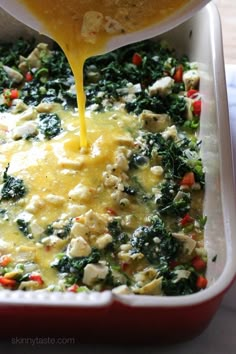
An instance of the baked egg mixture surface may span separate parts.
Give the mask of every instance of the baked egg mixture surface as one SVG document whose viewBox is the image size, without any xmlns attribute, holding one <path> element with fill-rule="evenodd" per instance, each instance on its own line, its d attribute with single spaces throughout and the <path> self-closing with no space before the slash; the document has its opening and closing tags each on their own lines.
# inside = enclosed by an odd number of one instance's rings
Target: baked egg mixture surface
<svg viewBox="0 0 236 354">
<path fill-rule="evenodd" d="M 87 147 L 80 148 L 76 93 L 74 78 L 64 54 L 56 45 L 50 50 L 46 44 L 20 40 L 12 44 L 1 44 L 0 89 L 1 95 L 0 108 L 0 286 L 4 289 L 45 291 L 70 291 L 74 292 L 111 290 L 117 294 L 173 295 L 191 294 L 205 288 L 207 284 L 205 274 L 207 259 L 203 235 L 206 218 L 202 213 L 204 192 L 204 172 L 200 155 L 200 143 L 197 138 L 201 111 L 201 97 L 199 91 L 199 75 L 196 63 L 190 62 L 186 56 L 178 58 L 165 42 L 158 43 L 146 41 L 86 60 L 83 73 L 86 101 Z"/>
<path fill-rule="evenodd" d="M 60 46 L 63 50 L 68 60 L 74 76 L 77 95 L 78 112 L 78 116 L 80 127 L 80 146 L 87 147 L 87 135 L 85 115 L 85 100 L 83 86 L 83 68 L 85 60 L 90 57 L 106 51 L 106 44 L 112 37 L 121 36 L 128 33 L 141 30 L 167 18 L 185 6 L 190 0 L 117 0 L 113 1 L 109 0 L 96 1 L 92 0 L 59 0 L 55 1 L 45 0 L 38 1 L 24 0 L 20 0 L 33 14 L 40 22 L 45 30 Z"/>
</svg>

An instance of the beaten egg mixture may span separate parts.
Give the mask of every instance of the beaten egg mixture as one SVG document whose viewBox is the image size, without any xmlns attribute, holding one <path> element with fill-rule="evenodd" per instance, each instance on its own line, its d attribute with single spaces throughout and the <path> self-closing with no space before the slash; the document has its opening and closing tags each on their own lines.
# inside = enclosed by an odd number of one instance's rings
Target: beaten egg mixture
<svg viewBox="0 0 236 354">
<path fill-rule="evenodd" d="M 85 104 L 83 86 L 83 66 L 86 59 L 99 53 L 104 52 L 108 40 L 112 37 L 140 30 L 153 24 L 159 22 L 172 14 L 187 3 L 187 0 L 160 0 L 156 1 L 144 0 L 118 0 L 114 1 L 108 0 L 97 1 L 91 0 L 69 0 L 71 1 L 60 0 L 51 2 L 47 0 L 36 1 L 26 0 L 20 0 L 40 21 L 44 26 L 47 32 L 62 48 L 69 62 L 74 75 L 77 93 L 77 101 L 79 113 L 80 135 L 80 146 L 87 147 L 87 138 L 85 114 Z"/>
<path fill-rule="evenodd" d="M 1 45 L 2 63 L 1 67 L 0 136 L 1 149 L 0 160 L 1 179 L 0 184 L 0 284 L 2 288 L 41 291 L 71 291 L 75 292 L 110 289 L 118 294 L 179 295 L 190 294 L 206 287 L 205 269 L 207 257 L 204 245 L 203 232 L 206 219 L 202 213 L 204 182 L 204 173 L 200 155 L 200 144 L 197 137 L 201 111 L 201 97 L 199 91 L 199 75 L 196 63 L 190 63 L 186 57 L 178 58 L 166 43 L 144 42 L 86 61 L 84 69 L 84 80 L 88 137 L 88 147 L 80 150 L 74 79 L 63 53 L 56 47 L 51 51 L 44 42 L 37 45 L 21 40 L 14 44 Z"/>
</svg>

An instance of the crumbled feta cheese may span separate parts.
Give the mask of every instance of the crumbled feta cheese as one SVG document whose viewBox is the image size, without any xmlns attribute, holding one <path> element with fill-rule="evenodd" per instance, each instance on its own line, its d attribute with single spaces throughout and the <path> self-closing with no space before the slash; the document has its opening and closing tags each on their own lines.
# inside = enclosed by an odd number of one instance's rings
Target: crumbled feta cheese
<svg viewBox="0 0 236 354">
<path fill-rule="evenodd" d="M 84 269 L 84 273 L 83 278 L 82 280 L 85 285 L 91 286 L 95 283 L 100 280 L 104 280 L 106 277 L 109 271 L 109 270 L 108 266 L 100 264 L 88 264 Z"/>
<path fill-rule="evenodd" d="M 73 217 L 77 217 L 77 216 L 82 214 L 86 212 L 88 210 L 87 206 L 83 205 L 73 204 L 74 203 L 69 203 L 67 207 L 67 212 L 68 216 Z"/>
<path fill-rule="evenodd" d="M 167 140 L 169 138 L 171 138 L 176 139 L 178 135 L 176 126 L 175 125 L 171 125 L 173 126 L 167 127 L 167 128 L 162 134 L 163 138 Z"/>
<path fill-rule="evenodd" d="M 120 247 L 120 248 L 122 251 L 126 251 L 126 252 L 130 250 L 132 247 L 132 245 L 130 244 L 122 244 Z"/>
<path fill-rule="evenodd" d="M 75 222 L 72 227 L 71 230 L 72 235 L 75 236 L 80 236 L 84 237 L 88 235 L 89 233 L 89 228 L 85 225 L 79 222 Z"/>
<path fill-rule="evenodd" d="M 100 234 L 106 231 L 107 225 L 109 219 L 109 215 L 104 214 L 100 214 L 93 211 L 94 210 L 90 210 L 84 214 L 84 224 L 88 227 L 90 231 L 97 233 L 101 233 Z"/>
<path fill-rule="evenodd" d="M 85 201 L 88 200 L 92 197 L 94 193 L 94 189 L 86 186 L 80 183 L 74 187 L 69 193 L 69 197 L 73 200 Z"/>
<path fill-rule="evenodd" d="M 54 235 L 50 235 L 52 236 L 44 237 L 41 241 L 41 243 L 46 246 L 53 246 L 57 244 L 62 242 L 61 238 L 58 237 Z"/>
<path fill-rule="evenodd" d="M 21 138 L 25 138 L 36 135 L 38 131 L 37 128 L 37 124 L 34 122 L 30 121 L 18 126 L 13 129 L 11 134 L 13 139 L 16 140 L 20 139 Z"/>
<path fill-rule="evenodd" d="M 160 177 L 162 176 L 164 171 L 162 167 L 160 166 L 154 166 L 150 168 L 150 169 L 152 173 L 153 174 L 159 177 Z"/>
<path fill-rule="evenodd" d="M 124 171 L 128 171 L 129 168 L 129 164 L 127 158 L 124 153 L 123 153 L 120 151 L 119 150 L 115 157 L 115 161 L 114 168 L 119 168 L 123 170 Z"/>
<path fill-rule="evenodd" d="M 113 239 L 111 235 L 107 233 L 103 235 L 99 237 L 98 237 L 95 243 L 95 246 L 99 249 L 103 249 L 109 244 L 113 241 Z"/>
<path fill-rule="evenodd" d="M 103 182 L 105 187 L 113 187 L 117 185 L 120 180 L 118 177 L 110 173 L 106 172 L 104 172 L 103 175 Z"/>
<path fill-rule="evenodd" d="M 53 194 L 48 194 L 45 198 L 46 201 L 54 205 L 55 205 L 59 206 L 64 204 L 65 200 L 65 198 L 61 196 Z"/>
<path fill-rule="evenodd" d="M 157 80 L 153 85 L 149 87 L 149 94 L 152 96 L 154 96 L 158 94 L 161 96 L 166 96 L 171 93 L 172 89 L 174 85 L 174 81 L 171 77 L 167 76 Z"/>
<path fill-rule="evenodd" d="M 176 278 L 173 280 L 172 281 L 173 283 L 177 283 L 179 280 L 184 279 L 188 279 L 191 273 L 190 271 L 184 270 L 174 270 L 175 275 L 176 273 Z"/>
<path fill-rule="evenodd" d="M 26 211 L 27 211 L 34 214 L 45 206 L 45 201 L 38 195 L 33 195 L 26 207 Z"/>
<path fill-rule="evenodd" d="M 83 237 L 79 236 L 79 237 L 72 239 L 67 249 L 67 255 L 71 257 L 87 257 L 91 252 L 91 247 Z"/>
</svg>

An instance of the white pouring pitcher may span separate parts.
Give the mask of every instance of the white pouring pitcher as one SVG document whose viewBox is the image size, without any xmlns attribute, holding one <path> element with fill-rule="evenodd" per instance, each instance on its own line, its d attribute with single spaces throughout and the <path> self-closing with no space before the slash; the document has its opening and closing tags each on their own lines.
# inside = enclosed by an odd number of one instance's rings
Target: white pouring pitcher
<svg viewBox="0 0 236 354">
<path fill-rule="evenodd" d="M 110 51 L 128 44 L 151 38 L 155 36 L 163 33 L 171 29 L 184 22 L 190 18 L 199 10 L 207 4 L 211 0 L 189 0 L 185 6 L 178 10 L 174 13 L 163 20 L 153 25 L 142 30 L 136 31 L 131 33 L 119 35 L 111 38 L 107 43 L 105 51 Z M 32 28 L 40 33 L 50 37 L 43 25 L 29 10 L 25 5 L 17 0 L 0 0 L 0 6 L 11 15 L 28 26 Z M 34 1 L 39 1 L 37 0 L 31 0 Z"/>
</svg>

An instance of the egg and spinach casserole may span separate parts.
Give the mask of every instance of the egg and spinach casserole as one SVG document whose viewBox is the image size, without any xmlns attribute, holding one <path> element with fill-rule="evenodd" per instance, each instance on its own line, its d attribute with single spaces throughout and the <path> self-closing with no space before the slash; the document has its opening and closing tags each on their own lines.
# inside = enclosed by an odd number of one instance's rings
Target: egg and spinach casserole
<svg viewBox="0 0 236 354">
<path fill-rule="evenodd" d="M 79 141 L 80 130 L 76 110 L 76 98 L 73 75 L 62 51 L 56 46 L 49 49 L 48 44 L 20 39 L 13 44 L 0 44 L 0 85 L 0 263 L 0 285 L 2 289 L 20 290 L 85 292 L 111 290 L 116 294 L 183 295 L 198 292 L 207 286 L 206 272 L 207 255 L 204 245 L 204 227 L 207 219 L 203 214 L 204 188 L 204 171 L 200 155 L 200 143 L 197 137 L 201 112 L 201 97 L 199 93 L 199 74 L 196 63 L 190 62 L 186 56 L 178 58 L 164 41 L 159 43 L 147 41 L 126 47 L 104 55 L 87 59 L 84 68 L 84 83 L 86 98 L 86 116 L 88 148 L 80 148 Z"/>
</svg>

